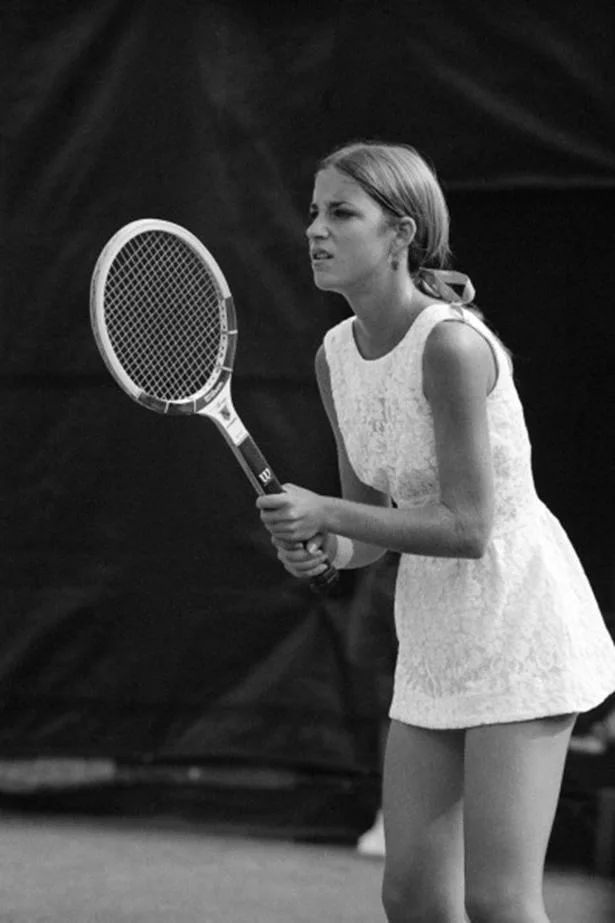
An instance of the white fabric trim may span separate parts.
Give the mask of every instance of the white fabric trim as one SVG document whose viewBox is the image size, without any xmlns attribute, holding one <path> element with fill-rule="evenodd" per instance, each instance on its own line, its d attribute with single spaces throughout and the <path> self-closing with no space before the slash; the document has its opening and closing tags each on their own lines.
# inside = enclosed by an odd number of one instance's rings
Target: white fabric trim
<svg viewBox="0 0 615 923">
<path fill-rule="evenodd" d="M 343 569 L 347 567 L 354 553 L 354 544 L 352 540 L 344 536 L 336 535 L 337 544 L 336 551 L 330 563 L 337 569 Z"/>
</svg>

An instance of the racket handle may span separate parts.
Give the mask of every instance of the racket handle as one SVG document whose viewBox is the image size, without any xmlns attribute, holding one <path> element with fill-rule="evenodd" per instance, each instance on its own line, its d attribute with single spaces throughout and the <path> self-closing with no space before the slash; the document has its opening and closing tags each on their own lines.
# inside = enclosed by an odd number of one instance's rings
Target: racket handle
<svg viewBox="0 0 615 923">
<path fill-rule="evenodd" d="M 283 487 L 250 435 L 246 433 L 246 437 L 238 444 L 234 448 L 237 457 L 256 490 L 259 494 L 274 494 L 283 492 Z M 313 592 L 321 594 L 330 592 L 339 580 L 339 571 L 329 563 L 327 569 L 309 581 L 310 588 Z M 303 543 L 305 548 L 307 543 Z"/>
<path fill-rule="evenodd" d="M 340 578 L 339 571 L 333 565 L 329 563 L 327 569 L 322 573 L 310 580 L 309 585 L 312 591 L 319 594 L 325 594 L 331 591 L 338 583 Z"/>
</svg>

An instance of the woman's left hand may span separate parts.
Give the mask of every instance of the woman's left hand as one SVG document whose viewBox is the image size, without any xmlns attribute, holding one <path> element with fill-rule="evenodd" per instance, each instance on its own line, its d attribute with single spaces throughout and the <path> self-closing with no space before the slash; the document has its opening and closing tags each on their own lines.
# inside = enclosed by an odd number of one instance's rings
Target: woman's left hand
<svg viewBox="0 0 615 923">
<path fill-rule="evenodd" d="M 262 521 L 271 534 L 276 538 L 286 542 L 306 542 L 318 533 L 327 531 L 326 527 L 324 498 L 313 492 L 292 484 L 285 484 L 283 493 L 260 496 L 256 502 Z"/>
</svg>

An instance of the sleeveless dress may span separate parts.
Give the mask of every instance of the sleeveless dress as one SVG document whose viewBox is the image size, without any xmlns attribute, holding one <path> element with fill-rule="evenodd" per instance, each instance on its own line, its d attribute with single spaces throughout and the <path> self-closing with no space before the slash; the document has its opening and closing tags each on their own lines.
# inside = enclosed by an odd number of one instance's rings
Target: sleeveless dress
<svg viewBox="0 0 615 923">
<path fill-rule="evenodd" d="M 390 717 L 402 722 L 433 729 L 461 728 L 591 710 L 615 690 L 615 647 L 580 562 L 562 526 L 537 496 L 532 474 L 530 442 L 508 355 L 495 335 L 472 312 L 455 305 L 433 304 L 422 311 L 393 351 L 376 360 L 364 360 L 355 344 L 352 318 L 345 319 L 325 334 L 324 345 L 339 426 L 352 467 L 361 481 L 390 496 L 399 508 L 414 508 L 438 498 L 439 490 L 431 408 L 423 393 L 422 358 L 426 339 L 438 322 L 454 320 L 471 324 L 490 344 L 498 365 L 497 381 L 487 400 L 495 490 L 494 526 L 486 552 L 481 559 L 448 558 L 401 554 L 395 590 L 395 624 L 399 644 Z"/>
</svg>

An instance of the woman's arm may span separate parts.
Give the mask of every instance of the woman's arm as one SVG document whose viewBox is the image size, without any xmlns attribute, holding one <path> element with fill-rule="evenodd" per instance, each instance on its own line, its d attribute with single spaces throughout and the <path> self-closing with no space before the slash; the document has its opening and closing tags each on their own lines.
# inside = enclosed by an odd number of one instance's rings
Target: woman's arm
<svg viewBox="0 0 615 923">
<path fill-rule="evenodd" d="M 493 476 L 487 414 L 487 397 L 495 376 L 495 361 L 487 341 L 469 326 L 458 322 L 438 324 L 427 340 L 423 361 L 424 391 L 432 410 L 440 491 L 438 498 L 418 508 L 400 509 L 374 505 L 362 499 L 323 497 L 286 484 L 285 494 L 258 499 L 262 517 L 274 536 L 286 541 L 306 540 L 318 532 L 339 534 L 365 544 L 408 554 L 449 557 L 478 558 L 484 553 L 491 532 L 493 515 Z"/>
</svg>

